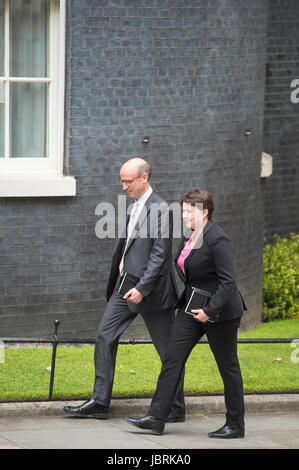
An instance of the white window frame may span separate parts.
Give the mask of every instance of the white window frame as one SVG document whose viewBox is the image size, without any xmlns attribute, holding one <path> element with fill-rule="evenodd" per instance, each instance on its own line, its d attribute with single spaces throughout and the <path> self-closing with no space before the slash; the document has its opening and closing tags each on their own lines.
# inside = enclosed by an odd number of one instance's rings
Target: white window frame
<svg viewBox="0 0 299 470">
<path fill-rule="evenodd" d="M 65 88 L 65 33 L 66 11 L 66 0 L 50 0 L 50 42 L 49 46 L 50 66 L 50 78 L 8 77 L 9 65 L 9 0 L 5 0 L 5 38 L 4 67 L 5 73 L 4 77 L 0 77 L 0 82 L 4 82 L 5 106 L 5 153 L 4 158 L 0 158 L 0 197 L 57 196 L 74 196 L 76 192 L 76 181 L 73 176 L 63 176 L 64 144 L 64 110 Z M 11 82 L 31 82 L 48 83 L 49 89 L 48 133 L 49 137 L 48 152 L 48 157 L 38 158 L 9 158 L 9 106 L 10 94 L 9 90 Z"/>
</svg>

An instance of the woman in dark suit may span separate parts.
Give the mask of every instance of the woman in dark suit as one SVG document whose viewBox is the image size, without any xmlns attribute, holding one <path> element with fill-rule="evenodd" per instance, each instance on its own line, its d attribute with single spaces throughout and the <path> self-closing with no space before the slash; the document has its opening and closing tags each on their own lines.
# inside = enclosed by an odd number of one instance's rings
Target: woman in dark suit
<svg viewBox="0 0 299 470">
<path fill-rule="evenodd" d="M 209 437 L 218 438 L 229 438 L 244 437 L 244 406 L 242 377 L 237 354 L 237 331 L 240 325 L 241 317 L 246 307 L 237 287 L 233 251 L 231 241 L 225 232 L 215 223 L 211 219 L 214 208 L 213 199 L 207 191 L 201 189 L 190 192 L 181 198 L 183 217 L 186 224 L 192 231 L 192 235 L 188 241 L 183 238 L 175 260 L 175 265 L 181 278 L 185 285 L 185 289 L 181 296 L 178 304 L 179 310 L 169 340 L 166 357 L 161 370 L 156 389 L 148 414 L 142 418 L 125 418 L 126 421 L 142 429 L 147 429 L 158 435 L 162 434 L 182 370 L 192 350 L 205 333 L 216 361 L 223 381 L 225 402 L 227 412 L 225 425 L 214 432 L 208 433 Z M 203 308 L 196 310 L 192 310 L 193 315 L 187 314 L 185 309 L 192 292 L 192 286 L 209 292 L 212 296 Z"/>
</svg>

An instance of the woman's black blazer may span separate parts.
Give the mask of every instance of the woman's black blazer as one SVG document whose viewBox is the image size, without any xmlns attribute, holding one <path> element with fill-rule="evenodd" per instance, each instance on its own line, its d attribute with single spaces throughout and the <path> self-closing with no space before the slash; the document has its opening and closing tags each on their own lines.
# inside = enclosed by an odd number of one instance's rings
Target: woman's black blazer
<svg viewBox="0 0 299 470">
<path fill-rule="evenodd" d="M 185 289 L 180 298 L 177 307 L 181 307 L 186 304 L 192 292 L 192 287 L 197 287 L 209 291 L 212 295 L 210 300 L 203 310 L 209 317 L 213 321 L 221 321 L 236 318 L 242 316 L 246 308 L 245 304 L 236 284 L 236 276 L 234 258 L 232 244 L 230 239 L 221 227 L 209 219 L 204 228 L 201 246 L 192 250 L 186 259 L 184 264 L 185 276 L 177 264 L 177 260 L 183 247 L 188 240 L 183 237 L 178 251 L 175 257 L 175 266 L 181 279 L 185 285 Z"/>
</svg>

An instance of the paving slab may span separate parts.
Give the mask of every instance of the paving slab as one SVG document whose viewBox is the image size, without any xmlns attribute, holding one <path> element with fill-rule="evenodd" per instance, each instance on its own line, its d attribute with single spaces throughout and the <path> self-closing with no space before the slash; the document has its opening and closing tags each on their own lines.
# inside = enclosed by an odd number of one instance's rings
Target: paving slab
<svg viewBox="0 0 299 470">
<path fill-rule="evenodd" d="M 225 416 L 224 399 L 222 395 L 218 396 L 185 397 L 187 410 L 186 422 L 166 424 L 164 435 L 156 436 L 133 427 L 123 420 L 124 416 L 138 417 L 147 414 L 151 399 L 114 399 L 111 403 L 109 420 L 82 419 L 67 415 L 62 408 L 67 404 L 79 405 L 82 401 L 64 401 L 0 403 L 0 449 L 105 449 L 109 451 L 134 449 L 160 452 L 177 449 L 183 450 L 210 449 L 299 449 L 299 394 L 266 394 L 264 395 L 245 395 L 246 423 L 246 435 L 244 439 L 221 440 L 208 438 L 208 432 L 216 430 L 224 424 Z"/>
<path fill-rule="evenodd" d="M 2 417 L 0 421 L 0 449 L 111 449 L 111 456 L 116 450 L 127 449 L 144 449 L 160 451 L 174 449 L 299 449 L 299 412 L 292 412 L 253 413 L 246 416 L 246 435 L 244 439 L 237 439 L 225 440 L 208 438 L 207 433 L 216 429 L 223 425 L 224 419 L 224 414 L 198 415 L 188 415 L 184 423 L 166 424 L 163 436 L 155 436 L 146 431 L 139 430 L 131 426 L 121 418 L 112 418 L 108 420 L 80 419 L 68 415 L 48 416 L 12 416 Z"/>
</svg>

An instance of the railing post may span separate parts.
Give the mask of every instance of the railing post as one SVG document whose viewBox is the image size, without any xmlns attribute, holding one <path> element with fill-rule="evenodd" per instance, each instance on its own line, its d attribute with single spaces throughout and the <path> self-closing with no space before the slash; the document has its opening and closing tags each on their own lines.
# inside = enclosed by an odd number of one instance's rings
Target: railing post
<svg viewBox="0 0 299 470">
<path fill-rule="evenodd" d="M 60 322 L 59 320 L 54 320 L 55 331 L 54 332 L 54 340 L 52 350 L 52 351 L 51 372 L 49 390 L 49 400 L 52 400 L 53 388 L 55 371 L 56 353 L 58 342 L 58 340 L 57 333 Z"/>
</svg>

